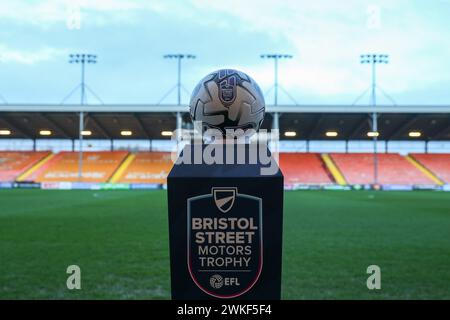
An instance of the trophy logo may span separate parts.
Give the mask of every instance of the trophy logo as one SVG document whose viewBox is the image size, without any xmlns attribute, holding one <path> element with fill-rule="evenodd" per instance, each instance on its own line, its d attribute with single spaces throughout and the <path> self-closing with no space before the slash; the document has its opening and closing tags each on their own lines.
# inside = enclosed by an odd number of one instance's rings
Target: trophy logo
<svg viewBox="0 0 450 320">
<path fill-rule="evenodd" d="M 211 296 L 224 299 L 237 297 L 249 291 L 257 283 L 261 273 L 263 264 L 263 240 L 262 199 L 254 196 L 239 193 L 236 187 L 213 187 L 211 193 L 192 197 L 187 199 L 187 263 L 190 276 L 194 283 L 204 292 Z"/>
</svg>

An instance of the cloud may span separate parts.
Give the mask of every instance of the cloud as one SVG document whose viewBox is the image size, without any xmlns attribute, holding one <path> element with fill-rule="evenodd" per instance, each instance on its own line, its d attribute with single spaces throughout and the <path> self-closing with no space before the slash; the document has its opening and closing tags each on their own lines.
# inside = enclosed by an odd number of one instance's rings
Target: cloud
<svg viewBox="0 0 450 320">
<path fill-rule="evenodd" d="M 41 48 L 37 50 L 30 51 L 11 48 L 3 44 L 0 44 L 0 62 L 9 62 L 23 64 L 34 64 L 39 62 L 51 60 L 67 54 L 67 50 L 64 50 L 48 47 Z"/>
<path fill-rule="evenodd" d="M 200 10 L 212 10 L 224 16 L 231 16 L 241 20 L 240 28 L 264 32 L 269 36 L 285 39 L 286 45 L 267 49 L 270 51 L 294 54 L 294 60 L 280 63 L 280 81 L 287 89 L 299 92 L 303 91 L 323 95 L 328 94 L 333 95 L 346 92 L 359 93 L 368 86 L 370 80 L 368 67 L 359 65 L 359 55 L 363 53 L 390 53 L 391 64 L 378 67 L 379 80 L 389 92 L 398 93 L 435 84 L 437 80 L 450 80 L 450 75 L 444 71 L 448 65 L 447 58 L 450 53 L 450 40 L 443 37 L 448 27 L 445 17 L 436 5 L 423 8 L 419 4 L 405 0 L 395 1 L 371 1 L 349 0 L 344 3 L 337 1 L 300 1 L 296 0 L 276 1 L 265 0 L 251 1 L 230 0 L 226 1 L 193 0 L 194 5 Z M 267 83 L 272 71 L 268 72 L 260 66 L 255 67 L 255 77 L 261 78 L 263 83 Z M 289 52 L 285 52 L 288 43 L 293 50 Z M 379 21 L 372 28 L 374 18 Z"/>
<path fill-rule="evenodd" d="M 359 54 L 373 52 L 390 54 L 390 64 L 377 67 L 378 83 L 391 95 L 414 96 L 415 91 L 438 87 L 450 82 L 449 64 L 450 38 L 446 36 L 448 25 L 446 14 L 449 2 L 445 0 L 432 3 L 404 0 L 354 0 L 340 1 L 318 0 L 314 1 L 300 0 L 229 0 L 225 1 L 207 0 L 36 0 L 0 1 L 0 20 L 3 26 L 2 34 L 6 35 L 0 48 L 4 60 L 30 64 L 57 58 L 68 53 L 58 46 L 69 45 L 80 50 L 93 47 L 98 53 L 122 50 L 146 63 L 166 50 L 177 50 L 196 53 L 199 58 L 183 76 L 185 82 L 196 82 L 198 75 L 206 74 L 218 66 L 226 65 L 240 69 L 254 77 L 266 92 L 273 84 L 273 62 L 259 59 L 257 54 L 276 52 L 293 54 L 295 59 L 279 62 L 279 84 L 300 101 L 303 96 L 332 99 L 344 102 L 357 96 L 370 85 L 370 67 L 359 63 Z M 76 18 L 78 8 L 82 27 L 92 27 L 86 32 L 67 34 L 68 20 Z M 34 39 L 27 45 L 38 47 L 22 49 L 24 32 Z M 153 65 L 162 74 L 165 67 Z M 442 89 L 442 97 L 449 95 Z M 143 39 L 152 45 L 145 46 Z M 374 11 L 376 23 L 373 27 Z M 128 69 L 123 73 L 134 73 Z"/>
<path fill-rule="evenodd" d="M 179 2 L 170 0 L 162 1 L 134 0 L 43 0 L 39 1 L 17 0 L 12 1 L 4 1 L 0 2 L 0 18 L 18 24 L 29 24 L 44 28 L 48 28 L 56 24 L 66 23 L 75 17 L 80 18 L 82 23 L 87 23 L 99 26 L 103 26 L 116 23 L 133 23 L 141 17 L 142 13 L 155 13 L 163 15 L 176 15 L 188 17 L 193 17 L 193 13 L 188 3 Z"/>
</svg>

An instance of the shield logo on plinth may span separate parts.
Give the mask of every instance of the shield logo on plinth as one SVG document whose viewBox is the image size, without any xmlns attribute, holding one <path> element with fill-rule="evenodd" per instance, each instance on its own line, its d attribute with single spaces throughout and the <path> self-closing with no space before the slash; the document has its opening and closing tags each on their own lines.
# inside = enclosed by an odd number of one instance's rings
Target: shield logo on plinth
<svg viewBox="0 0 450 320">
<path fill-rule="evenodd" d="M 227 188 L 223 189 L 219 188 L 213 188 L 213 190 L 214 200 L 217 207 L 221 212 L 225 213 L 229 211 L 232 207 L 234 203 L 236 195 L 236 188 Z"/>
<path fill-rule="evenodd" d="M 187 202 L 187 265 L 189 273 L 196 286 L 209 295 L 218 298 L 235 298 L 249 291 L 258 282 L 263 266 L 263 236 L 262 199 L 251 195 L 240 194 L 236 187 L 212 188 L 211 193 L 189 198 Z"/>
</svg>

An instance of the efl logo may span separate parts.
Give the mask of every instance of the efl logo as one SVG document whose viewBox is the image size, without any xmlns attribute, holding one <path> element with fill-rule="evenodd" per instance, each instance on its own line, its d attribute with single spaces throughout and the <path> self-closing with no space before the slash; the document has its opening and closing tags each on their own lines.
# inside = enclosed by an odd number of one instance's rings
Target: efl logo
<svg viewBox="0 0 450 320">
<path fill-rule="evenodd" d="M 220 289 L 223 285 L 223 280 L 222 276 L 216 274 L 212 276 L 211 276 L 210 280 L 210 284 L 212 288 L 216 289 Z"/>
<path fill-rule="evenodd" d="M 239 193 L 237 188 L 224 187 L 222 188 L 212 188 L 211 193 L 190 198 L 187 201 L 187 253 L 187 262 L 190 275 L 195 284 L 204 292 L 216 298 L 235 298 L 250 290 L 258 280 L 261 273 L 263 264 L 262 211 L 262 200 L 257 197 Z"/>
<path fill-rule="evenodd" d="M 224 278 L 221 276 L 217 274 L 212 276 L 211 275 L 210 282 L 211 288 L 218 289 L 225 285 L 226 286 L 240 286 L 239 279 L 240 278 L 234 277 L 228 278 Z"/>
</svg>

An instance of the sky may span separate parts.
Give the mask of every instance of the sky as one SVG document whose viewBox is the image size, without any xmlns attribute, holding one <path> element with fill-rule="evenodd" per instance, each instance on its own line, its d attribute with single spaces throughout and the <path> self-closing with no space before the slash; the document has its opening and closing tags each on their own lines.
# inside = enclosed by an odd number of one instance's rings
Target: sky
<svg viewBox="0 0 450 320">
<path fill-rule="evenodd" d="M 389 54 L 389 64 L 377 64 L 377 102 L 381 104 L 436 104 L 450 104 L 450 0 L 347 0 L 343 1 L 307 0 L 162 0 L 158 1 L 150 0 L 0 0 L 0 93 L 8 103 L 60 103 L 80 81 L 80 66 L 68 63 L 70 53 L 89 53 L 98 55 L 98 64 L 86 66 L 86 83 L 104 103 L 173 103 L 177 101 L 176 90 L 160 101 L 178 81 L 176 61 L 162 58 L 164 54 L 179 53 L 196 54 L 196 59 L 182 61 L 182 103 L 188 103 L 190 92 L 204 75 L 221 68 L 234 68 L 245 72 L 255 79 L 266 94 L 266 104 L 273 103 L 274 61 L 259 58 L 262 53 L 292 54 L 293 58 L 279 62 L 280 104 L 351 104 L 370 86 L 371 70 L 369 66 L 360 64 L 360 54 L 369 53 Z M 78 103 L 80 99 L 78 90 L 65 103 Z M 363 105 L 369 103 L 369 96 L 365 95 L 357 102 Z M 92 94 L 88 94 L 88 103 L 99 103 Z"/>
</svg>

